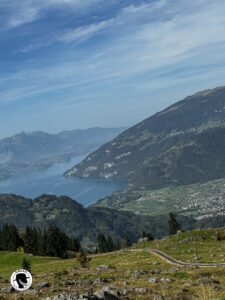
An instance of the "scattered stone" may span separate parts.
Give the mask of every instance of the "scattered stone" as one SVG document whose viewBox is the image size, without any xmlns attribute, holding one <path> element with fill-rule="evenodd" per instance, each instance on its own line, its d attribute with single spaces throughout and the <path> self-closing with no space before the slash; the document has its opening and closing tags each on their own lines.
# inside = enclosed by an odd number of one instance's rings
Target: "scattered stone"
<svg viewBox="0 0 225 300">
<path fill-rule="evenodd" d="M 48 282 L 40 282 L 42 283 L 39 283 L 38 282 L 37 287 L 42 288 L 46 288 L 51 287 L 51 284 Z"/>
<path fill-rule="evenodd" d="M 153 277 L 151 278 L 149 278 L 149 283 L 154 284 L 158 283 L 159 281 L 157 278 Z"/>
<path fill-rule="evenodd" d="M 2 288 L 1 290 L 3 294 L 7 294 L 12 293 L 15 291 L 12 287 L 4 287 L 6 288 Z"/>
<path fill-rule="evenodd" d="M 159 295 L 155 295 L 154 298 L 154 300 L 165 300 L 165 298 L 164 297 Z"/>
<path fill-rule="evenodd" d="M 96 284 L 100 284 L 109 282 L 109 280 L 105 278 L 98 278 L 92 283 Z"/>
<path fill-rule="evenodd" d="M 156 274 L 161 274 L 161 270 L 157 269 L 158 270 L 151 270 L 150 269 L 149 274 L 155 275 Z"/>
<path fill-rule="evenodd" d="M 160 280 L 161 282 L 165 282 L 169 283 L 173 281 L 172 279 L 168 278 L 161 278 Z"/>
<path fill-rule="evenodd" d="M 199 278 L 198 283 L 207 284 L 205 285 L 210 284 L 219 284 L 219 281 L 216 280 L 212 278 L 208 277 L 204 277 L 200 279 Z"/>
<path fill-rule="evenodd" d="M 172 274 L 179 272 L 179 269 L 175 268 L 170 268 L 172 269 L 168 270 L 168 273 L 174 273 Z"/>
<path fill-rule="evenodd" d="M 95 270 L 99 271 L 103 271 L 107 270 L 112 269 L 112 267 L 108 265 L 101 265 L 95 268 L 97 269 Z"/>
<path fill-rule="evenodd" d="M 110 300 L 119 300 L 120 298 L 119 299 L 120 294 L 117 288 L 113 286 L 104 286 L 101 291 L 94 294 L 95 297 L 98 297 L 95 299 Z"/>
<path fill-rule="evenodd" d="M 147 288 L 135 288 L 135 292 L 139 294 L 145 294 L 149 292 L 149 289 Z"/>
<path fill-rule="evenodd" d="M 158 262 L 153 262 L 153 265 L 160 265 L 160 263 Z"/>
</svg>

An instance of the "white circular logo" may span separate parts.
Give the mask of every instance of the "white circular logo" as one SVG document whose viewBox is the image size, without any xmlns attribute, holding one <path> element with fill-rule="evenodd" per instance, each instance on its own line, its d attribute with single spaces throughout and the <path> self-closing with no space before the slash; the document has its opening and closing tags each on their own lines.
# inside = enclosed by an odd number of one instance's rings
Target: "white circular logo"
<svg viewBox="0 0 225 300">
<path fill-rule="evenodd" d="M 11 284 L 14 289 L 21 292 L 24 291 L 28 290 L 31 287 L 32 283 L 32 276 L 29 271 L 22 269 L 18 269 L 20 270 L 16 270 L 11 276 Z"/>
</svg>

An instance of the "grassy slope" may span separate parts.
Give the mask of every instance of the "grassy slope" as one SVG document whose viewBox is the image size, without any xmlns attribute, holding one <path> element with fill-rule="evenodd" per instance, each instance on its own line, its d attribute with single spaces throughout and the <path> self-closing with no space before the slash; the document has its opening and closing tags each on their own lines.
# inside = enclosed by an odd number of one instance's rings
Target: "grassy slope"
<svg viewBox="0 0 225 300">
<path fill-rule="evenodd" d="M 97 255 L 92 255 L 89 269 L 80 269 L 74 259 L 68 260 L 61 260 L 54 258 L 43 258 L 29 256 L 32 263 L 34 278 L 33 288 L 37 288 L 37 283 L 45 281 L 50 282 L 54 291 L 50 288 L 46 288 L 34 295 L 23 295 L 24 299 L 39 299 L 59 293 L 63 291 L 76 292 L 86 292 L 92 290 L 96 291 L 100 290 L 102 285 L 112 285 L 122 289 L 127 288 L 149 287 L 150 291 L 148 294 L 131 293 L 128 299 L 154 299 L 152 295 L 166 295 L 176 299 L 177 295 L 184 297 L 178 299 L 225 299 L 225 268 L 215 268 L 193 269 L 181 267 L 174 267 L 166 263 L 160 259 L 149 253 L 148 248 L 156 248 L 164 251 L 174 257 L 186 261 L 194 261 L 194 257 L 199 256 L 198 261 L 203 262 L 209 261 L 218 262 L 225 262 L 225 241 L 216 241 L 217 230 L 194 231 L 180 234 L 172 238 L 140 244 L 127 249 L 112 253 Z M 0 275 L 2 278 L 0 281 L 0 288 L 9 286 L 8 279 L 12 271 L 20 267 L 23 254 L 2 252 L 0 255 Z M 162 282 L 155 284 L 151 284 L 148 280 L 153 277 L 160 279 L 167 278 L 172 282 Z M 96 267 L 103 264 L 109 265 L 113 268 L 103 271 L 96 271 Z M 76 280 L 81 284 L 77 286 L 73 285 L 69 287 L 65 287 L 65 282 Z M 104 278 L 109 282 L 101 284 L 92 283 L 98 278 Z M 15 294 L 5 296 L 5 299 L 15 299 Z M 160 274 L 151 274 L 157 272 Z"/>
</svg>

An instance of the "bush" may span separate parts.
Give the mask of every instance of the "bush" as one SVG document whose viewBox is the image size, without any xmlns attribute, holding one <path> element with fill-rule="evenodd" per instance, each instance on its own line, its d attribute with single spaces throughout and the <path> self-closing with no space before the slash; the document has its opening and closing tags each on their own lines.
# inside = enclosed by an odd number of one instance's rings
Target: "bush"
<svg viewBox="0 0 225 300">
<path fill-rule="evenodd" d="M 87 268 L 89 264 L 90 260 L 90 258 L 88 258 L 84 252 L 79 252 L 76 258 L 77 262 L 79 263 L 82 268 Z"/>
<path fill-rule="evenodd" d="M 30 272 L 31 272 L 31 264 L 29 260 L 27 260 L 24 256 L 22 263 L 21 267 L 22 265 L 22 269 L 24 269 Z"/>
</svg>

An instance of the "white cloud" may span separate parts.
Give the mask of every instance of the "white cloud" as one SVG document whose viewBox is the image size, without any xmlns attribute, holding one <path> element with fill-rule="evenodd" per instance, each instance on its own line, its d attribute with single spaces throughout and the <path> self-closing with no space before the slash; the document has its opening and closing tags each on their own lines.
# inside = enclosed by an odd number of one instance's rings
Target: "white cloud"
<svg viewBox="0 0 225 300">
<path fill-rule="evenodd" d="M 66 9 L 72 9 L 78 12 L 86 9 L 103 1 L 104 0 L 24 0 L 20 1 L 4 0 L 0 5 L 0 9 L 4 9 L 7 14 L 6 23 L 3 27 L 6 29 L 14 28 L 31 22 L 39 19 L 46 10 L 54 8 L 59 8 L 60 10 L 63 6 Z"/>
<path fill-rule="evenodd" d="M 86 26 L 79 27 L 73 30 L 71 30 L 67 32 L 61 36 L 57 38 L 57 40 L 62 42 L 69 43 L 76 41 L 83 41 L 90 38 L 90 37 L 103 30 L 107 28 L 112 22 L 111 20 L 106 20 L 108 21 L 104 21 L 97 23 L 90 24 Z"/>
<path fill-rule="evenodd" d="M 193 84 L 200 87 L 203 81 L 208 82 L 218 74 L 218 83 L 220 83 L 223 72 L 222 63 L 225 59 L 225 52 L 221 50 L 225 44 L 225 3 L 221 1 L 210 2 L 206 0 L 190 1 L 181 0 L 177 1 L 160 0 L 157 5 L 147 4 L 139 6 L 128 6 L 112 19 L 77 28 L 54 38 L 51 42 L 58 41 L 68 44 L 77 41 L 83 41 L 107 28 L 107 42 L 96 49 L 95 47 L 87 48 L 83 53 L 68 45 L 71 49 L 54 65 L 38 66 L 34 69 L 25 68 L 22 72 L 10 76 L 4 83 L 14 82 L 14 88 L 0 93 L 0 99 L 7 101 L 15 101 L 35 97 L 41 99 L 48 97 L 48 94 L 57 93 L 57 108 L 64 103 L 64 98 L 81 99 L 103 98 L 108 99 L 114 96 L 133 93 L 132 97 L 147 97 L 152 91 L 170 87 L 176 84 Z M 208 63 L 208 74 L 202 76 L 203 68 Z M 25 87 L 19 90 L 21 84 Z"/>
</svg>

